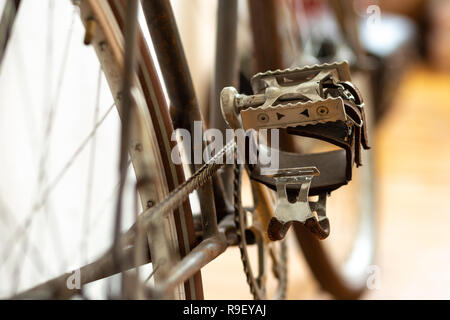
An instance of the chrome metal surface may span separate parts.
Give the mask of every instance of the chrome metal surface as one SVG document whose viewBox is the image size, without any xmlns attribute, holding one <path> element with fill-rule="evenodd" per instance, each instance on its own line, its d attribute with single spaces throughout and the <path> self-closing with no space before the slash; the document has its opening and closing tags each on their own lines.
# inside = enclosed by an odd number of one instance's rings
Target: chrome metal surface
<svg viewBox="0 0 450 320">
<path fill-rule="evenodd" d="M 275 211 L 275 216 L 280 223 L 284 224 L 295 221 L 303 223 L 308 219 L 314 217 L 313 213 L 310 207 L 308 197 L 309 188 L 313 177 L 319 175 L 319 171 L 314 167 L 310 168 L 299 168 L 295 174 L 291 168 L 288 174 L 279 173 L 273 177 L 276 182 L 277 192 L 277 199 Z M 299 192 L 295 199 L 295 203 L 289 201 L 286 189 L 287 184 L 299 185 Z"/>
<path fill-rule="evenodd" d="M 251 129 L 258 130 L 262 128 L 282 128 L 311 125 L 330 122 L 349 120 L 344 106 L 345 100 L 359 100 L 360 96 L 354 97 L 341 83 L 348 84 L 349 89 L 354 89 L 351 83 L 349 67 L 346 62 L 318 65 L 290 69 L 270 71 L 256 74 L 251 81 L 254 95 L 239 94 L 233 87 L 227 87 L 222 90 L 221 97 L 221 106 L 224 117 L 229 125 L 234 128 L 242 127 L 246 130 Z M 238 115 L 242 116 L 240 122 Z M 355 89 L 350 92 L 357 92 Z"/>
</svg>

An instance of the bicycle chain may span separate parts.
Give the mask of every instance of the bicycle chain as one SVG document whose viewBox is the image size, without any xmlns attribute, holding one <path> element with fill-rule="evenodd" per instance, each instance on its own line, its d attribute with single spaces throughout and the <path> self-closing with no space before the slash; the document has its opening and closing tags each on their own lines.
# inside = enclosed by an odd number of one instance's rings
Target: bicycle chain
<svg viewBox="0 0 450 320">
<path fill-rule="evenodd" d="M 235 161 L 234 168 L 233 198 L 234 206 L 234 220 L 236 227 L 236 232 L 238 239 L 238 245 L 240 252 L 243 268 L 250 291 L 255 300 L 261 300 L 266 298 L 266 294 L 265 289 L 254 276 L 249 259 L 247 248 L 247 243 L 245 233 L 246 228 L 245 223 L 245 212 L 242 207 L 241 199 L 242 165 L 238 165 Z M 274 274 L 277 273 L 277 277 L 279 282 L 278 291 L 278 299 L 285 299 L 287 288 L 287 249 L 285 241 L 281 241 L 280 246 L 281 254 L 279 263 L 278 270 L 273 270 Z"/>
<path fill-rule="evenodd" d="M 225 161 L 216 161 L 220 158 L 223 157 L 230 152 L 235 151 L 236 145 L 235 141 L 231 141 L 222 149 L 209 161 L 198 170 L 187 180 L 170 193 L 165 199 L 152 208 L 141 214 L 140 218 L 142 223 L 146 224 L 153 215 L 161 215 L 169 213 L 181 205 L 188 199 L 190 193 L 200 187 L 214 175 L 221 167 L 225 165 Z M 254 299 L 259 300 L 265 298 L 265 289 L 259 286 L 253 274 L 248 257 L 247 248 L 247 243 L 245 237 L 245 222 L 244 210 L 242 210 L 240 193 L 241 189 L 241 165 L 234 163 L 234 187 L 233 194 L 234 202 L 234 219 L 241 257 L 247 281 Z M 276 271 L 279 273 L 279 298 L 284 300 L 285 296 L 287 283 L 286 245 L 284 241 L 281 244 L 281 269 Z M 130 237 L 131 228 L 124 236 L 123 241 L 127 243 L 126 239 Z"/>
<path fill-rule="evenodd" d="M 183 204 L 188 198 L 190 193 L 201 187 L 222 167 L 226 164 L 223 158 L 230 152 L 234 152 L 235 146 L 235 141 L 231 141 L 206 163 L 199 169 L 186 181 L 171 192 L 170 192 L 168 196 L 154 207 L 142 213 L 140 217 L 142 223 L 146 224 L 153 215 L 161 215 L 166 214 L 174 210 Z"/>
</svg>

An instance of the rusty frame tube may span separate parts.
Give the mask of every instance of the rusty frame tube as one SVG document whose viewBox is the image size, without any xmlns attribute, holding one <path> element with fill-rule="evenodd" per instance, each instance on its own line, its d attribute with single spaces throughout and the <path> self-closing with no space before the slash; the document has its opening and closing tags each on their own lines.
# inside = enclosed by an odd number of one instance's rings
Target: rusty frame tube
<svg viewBox="0 0 450 320">
<path fill-rule="evenodd" d="M 137 267 L 134 263 L 134 247 L 130 247 L 123 250 L 121 255 L 122 261 L 119 268 L 114 262 L 112 250 L 110 250 L 97 260 L 80 268 L 80 282 L 81 286 L 113 275 Z M 69 289 L 66 284 L 68 279 L 73 273 L 68 272 L 64 274 L 12 297 L 10 298 L 15 300 L 18 299 L 68 299 L 76 295 L 81 293 L 81 289 Z M 145 257 L 141 260 L 142 264 L 151 263 L 150 253 L 151 252 L 147 251 Z"/>
<path fill-rule="evenodd" d="M 228 127 L 223 117 L 220 106 L 220 95 L 222 88 L 229 86 L 238 87 L 238 65 L 237 32 L 238 8 L 237 0 L 219 0 L 217 10 L 217 18 L 216 39 L 214 80 L 211 95 L 209 121 L 209 125 L 213 128 L 219 129 L 225 135 L 225 130 Z M 214 186 L 217 190 L 216 203 L 218 208 L 217 215 L 219 220 L 225 216 L 228 212 L 227 207 L 232 208 L 232 184 L 232 166 L 227 165 L 219 171 Z M 217 185 L 222 184 L 221 188 Z M 219 209 L 222 206 L 223 210 Z"/>
<path fill-rule="evenodd" d="M 285 67 L 282 54 L 283 50 L 283 42 L 280 33 L 277 13 L 279 4 L 277 0 L 248 0 L 248 4 L 253 42 L 253 46 L 255 62 L 255 68 L 254 73 L 260 72 L 264 72 L 268 70 L 284 69 Z M 280 148 L 285 151 L 298 152 L 299 150 L 294 141 L 292 136 L 284 130 L 280 130 Z"/>
<path fill-rule="evenodd" d="M 224 218 L 220 224 L 218 233 L 204 240 L 179 262 L 174 268 L 166 283 L 161 283 L 161 289 L 150 289 L 149 294 L 151 298 L 160 297 L 191 277 L 203 267 L 225 251 L 229 245 L 237 245 L 237 239 L 233 231 L 234 223 L 231 215 L 230 219 Z M 134 247 L 128 247 L 122 251 L 121 257 L 123 262 L 119 269 L 113 262 L 113 257 L 112 250 L 107 251 L 104 255 L 95 261 L 80 268 L 81 286 L 131 269 L 151 262 L 151 254 L 147 249 L 145 255 L 139 264 L 135 264 L 134 253 L 135 255 Z M 15 300 L 24 299 L 68 299 L 78 294 L 81 294 L 81 290 L 75 289 L 68 289 L 66 285 L 68 278 L 73 274 L 68 272 L 10 298 Z"/>
<path fill-rule="evenodd" d="M 165 282 L 160 283 L 158 287 L 154 288 L 148 290 L 148 295 L 152 298 L 163 299 L 179 285 L 184 282 L 225 251 L 228 246 L 228 242 L 224 233 L 218 232 L 217 234 L 205 239 L 188 254 L 175 266 L 173 268 L 169 276 Z"/>
<path fill-rule="evenodd" d="M 179 128 L 185 129 L 194 134 L 194 121 L 203 121 L 186 58 L 171 5 L 169 0 L 141 0 L 142 7 L 147 24 L 152 40 L 170 100 L 171 116 L 173 124 L 175 130 Z M 203 234 L 205 238 L 217 234 L 217 225 L 216 210 L 212 182 L 207 182 L 203 187 L 198 190 L 198 193 L 202 216 L 202 220 Z M 202 165 L 195 165 L 191 164 L 192 173 Z M 189 151 L 194 155 L 196 151 L 193 143 Z M 201 153 L 205 144 L 203 140 Z"/>
<path fill-rule="evenodd" d="M 256 68 L 255 72 L 263 72 L 268 70 L 283 69 L 283 64 L 281 50 L 282 45 L 279 33 L 277 19 L 277 0 L 248 0 L 248 4 L 251 26 L 256 63 Z"/>
<path fill-rule="evenodd" d="M 215 65 L 214 80 L 209 122 L 212 127 L 220 130 L 224 133 L 226 128 L 228 127 L 223 117 L 220 107 L 220 94 L 223 87 L 230 86 L 238 87 L 238 72 L 237 49 L 237 23 L 238 13 L 237 0 L 219 0 L 218 4 L 217 13 L 216 47 L 215 58 L 216 63 Z"/>
</svg>

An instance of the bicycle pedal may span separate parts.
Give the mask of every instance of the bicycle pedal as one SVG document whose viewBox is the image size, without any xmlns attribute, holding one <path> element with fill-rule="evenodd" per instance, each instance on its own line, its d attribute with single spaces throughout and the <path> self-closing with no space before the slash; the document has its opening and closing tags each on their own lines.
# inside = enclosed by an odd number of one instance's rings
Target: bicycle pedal
<svg viewBox="0 0 450 320">
<path fill-rule="evenodd" d="M 355 119 L 346 113 L 345 101 L 362 101 L 358 91 L 352 89 L 349 67 L 346 61 L 337 63 L 318 65 L 291 69 L 271 71 L 256 74 L 251 80 L 254 95 L 246 95 L 240 94 L 232 87 L 224 88 L 221 95 L 221 105 L 224 116 L 232 128 L 240 127 L 240 123 L 237 119 L 240 114 L 242 126 L 245 130 L 252 129 L 258 130 L 263 128 L 270 129 L 312 125 L 323 123 L 341 121 L 352 121 L 361 124 L 361 119 Z"/>
<path fill-rule="evenodd" d="M 309 188 L 314 177 L 320 174 L 319 170 L 315 167 L 301 167 L 302 168 L 275 169 L 267 170 L 265 174 L 273 178 L 276 184 L 277 196 L 277 200 L 274 215 L 271 219 L 268 228 L 268 233 L 269 239 L 273 241 L 283 239 L 293 222 L 298 222 L 303 224 L 320 239 L 326 238 L 329 234 L 329 222 L 325 212 L 325 208 L 326 194 L 320 194 L 318 202 L 309 202 Z M 290 201 L 287 191 L 287 185 L 298 185 L 299 193 L 295 196 L 295 202 Z"/>
<path fill-rule="evenodd" d="M 292 223 L 302 223 L 320 239 L 327 238 L 330 230 L 325 207 L 327 194 L 351 181 L 353 165 L 361 166 L 361 148 L 368 149 L 368 143 L 363 98 L 351 81 L 349 65 L 345 61 L 336 63 L 317 65 L 291 69 L 270 71 L 256 74 L 251 80 L 253 95 L 239 94 L 234 87 L 225 87 L 221 93 L 221 107 L 224 118 L 232 128 L 257 131 L 261 129 L 284 129 L 290 134 L 321 140 L 333 144 L 341 149 L 314 155 L 292 153 L 285 151 L 277 150 L 279 157 L 277 168 L 274 172 L 271 164 L 258 163 L 247 167 L 252 180 L 260 182 L 277 191 L 277 203 L 275 213 L 269 224 L 268 234 L 270 239 L 279 240 L 283 238 Z M 252 138 L 247 148 L 260 151 L 266 147 Z M 312 195 L 319 195 L 319 200 L 315 202 L 309 201 L 310 188 Z M 288 200 L 295 194 L 295 201 Z"/>
<path fill-rule="evenodd" d="M 363 99 L 360 93 L 351 81 L 350 70 L 347 62 L 336 62 L 336 63 L 317 65 L 284 70 L 269 71 L 256 74 L 251 80 L 253 95 L 239 94 L 235 88 L 231 87 L 224 88 L 221 93 L 221 109 L 226 122 L 234 129 L 257 130 L 265 128 L 270 129 L 285 129 L 288 134 L 296 135 L 325 141 L 338 147 L 345 152 L 345 164 L 343 160 L 341 151 L 327 154 L 323 153 L 316 160 L 306 155 L 291 155 L 284 151 L 279 150 L 280 162 L 290 167 L 301 165 L 306 166 L 311 165 L 311 160 L 319 161 L 320 165 L 319 170 L 327 173 L 313 181 L 313 194 L 324 192 L 330 192 L 351 181 L 353 164 L 360 166 L 362 162 L 362 148 L 369 149 Z M 250 168 L 251 178 L 265 184 L 275 190 L 273 179 L 269 179 L 261 173 L 261 163 Z"/>
<path fill-rule="evenodd" d="M 289 103 L 284 105 L 270 106 L 266 108 L 249 108 L 241 112 L 242 123 L 245 130 L 252 129 L 258 130 L 263 129 L 282 128 L 311 125 L 322 123 L 338 121 L 338 120 L 345 121 L 347 120 L 342 99 L 340 98 L 331 98 L 327 99 L 320 99 L 314 102 L 299 103 Z"/>
</svg>

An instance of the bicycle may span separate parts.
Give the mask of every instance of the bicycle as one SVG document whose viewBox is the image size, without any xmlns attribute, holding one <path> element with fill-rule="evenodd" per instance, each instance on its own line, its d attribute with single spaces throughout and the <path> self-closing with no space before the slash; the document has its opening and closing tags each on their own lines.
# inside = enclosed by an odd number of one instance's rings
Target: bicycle
<svg viewBox="0 0 450 320">
<path fill-rule="evenodd" d="M 271 298 L 285 298 L 287 281 L 286 272 L 286 242 L 282 240 L 291 226 L 314 275 L 324 289 L 338 298 L 358 298 L 366 287 L 367 267 L 372 263 L 374 240 L 374 218 L 369 157 L 363 167 L 368 175 L 363 182 L 365 206 L 359 213 L 361 220 L 354 246 L 343 273 L 333 261 L 333 257 L 319 240 L 329 235 L 329 222 L 326 216 L 326 199 L 329 194 L 351 180 L 353 163 L 362 164 L 361 144 L 367 148 L 367 137 L 362 129 L 367 125 L 362 106 L 362 98 L 351 82 L 347 63 L 335 63 L 298 69 L 259 73 L 250 82 L 247 70 L 238 70 L 237 30 L 238 8 L 237 1 L 220 0 L 218 7 L 216 62 L 213 100 L 210 107 L 209 127 L 224 131 L 228 124 L 236 129 L 242 125 L 237 116 L 256 117 L 264 124 L 267 120 L 254 112 L 270 99 L 266 91 L 270 79 L 277 79 L 279 88 L 289 92 L 277 95 L 269 105 L 276 108 L 276 102 L 300 104 L 309 111 L 318 106 L 312 98 L 308 100 L 303 91 L 287 90 L 295 84 L 300 85 L 316 79 L 334 102 L 323 102 L 314 122 L 291 120 L 281 131 L 280 159 L 287 171 L 277 170 L 268 175 L 260 172 L 261 167 L 237 164 L 225 165 L 216 161 L 234 153 L 236 145 L 232 140 L 207 163 L 189 164 L 191 175 L 188 179 L 182 165 L 174 163 L 170 156 L 176 144 L 172 138 L 176 129 L 194 132 L 195 121 L 204 121 L 197 100 L 170 2 L 161 0 L 140 1 L 164 81 L 162 85 L 142 31 L 137 21 L 138 1 L 111 0 L 107 1 L 81 0 L 75 2 L 85 29 L 84 43 L 93 47 L 104 72 L 121 118 L 120 178 L 115 217 L 113 245 L 102 257 L 80 268 L 81 286 L 121 272 L 120 286 L 115 291 L 116 297 L 137 299 L 152 298 L 203 299 L 203 293 L 200 269 L 232 246 L 239 246 L 248 284 L 255 299 L 269 298 L 265 282 L 268 273 L 265 264 L 271 259 L 273 277 L 276 283 Z M 278 25 L 274 1 L 248 1 L 257 63 L 259 71 L 282 68 L 281 46 L 283 42 L 274 31 Z M 13 296 L 14 299 L 66 299 L 82 293 L 82 288 L 69 288 L 67 284 L 73 274 L 67 273 Z M 129 162 L 129 154 L 136 177 L 136 186 L 143 211 L 129 230 L 121 234 L 123 210 L 122 198 Z M 327 141 L 344 149 L 303 156 L 291 140 L 290 134 Z M 274 212 L 275 202 L 284 197 L 284 201 L 305 205 L 309 215 L 300 223 L 298 215 L 294 213 L 284 220 Z M 153 267 L 150 276 L 156 285 L 150 286 L 140 279 L 138 267 L 151 262 Z M 199 197 L 200 214 L 193 214 L 187 196 L 195 190 Z M 249 207 L 242 204 L 242 191 L 251 190 L 253 203 Z M 257 273 L 248 250 L 252 245 L 258 252 Z M 16 10 L 12 14 L 4 13 L 7 29 L 11 29 Z M 334 126 L 320 120 L 330 112 L 333 116 Z M 268 127 L 250 122 L 245 127 L 259 130 Z M 162 87 L 166 88 L 170 103 L 170 115 Z M 253 142 L 250 138 L 244 142 L 246 151 Z M 344 137 L 339 135 L 350 128 L 351 132 Z M 19 2 L 7 1 L 8 5 L 18 6 Z M 231 88 L 222 89 L 233 84 L 241 94 Z M 310 200 L 307 196 L 319 196 L 317 201 Z M 191 145 L 185 152 L 196 152 Z M 271 190 L 278 190 L 278 200 Z M 328 71 L 332 76 L 322 74 L 322 70 Z M 306 194 L 297 192 L 306 188 Z"/>
</svg>

